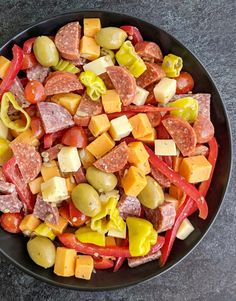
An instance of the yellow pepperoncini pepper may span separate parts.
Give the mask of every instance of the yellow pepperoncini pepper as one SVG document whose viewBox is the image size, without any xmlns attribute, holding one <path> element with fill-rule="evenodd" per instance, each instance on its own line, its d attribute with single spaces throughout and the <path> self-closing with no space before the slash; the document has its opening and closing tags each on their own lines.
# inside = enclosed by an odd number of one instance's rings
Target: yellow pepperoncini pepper
<svg viewBox="0 0 236 301">
<path fill-rule="evenodd" d="M 169 113 L 173 116 L 180 117 L 191 123 L 193 123 L 196 119 L 198 115 L 198 111 L 199 107 L 198 102 L 197 100 L 191 97 L 184 97 L 186 98 L 181 98 L 177 100 L 170 103 L 169 104 L 168 106 L 170 107 L 174 107 L 179 108 L 178 110 L 174 110 Z"/>
<path fill-rule="evenodd" d="M 20 107 L 16 100 L 14 96 L 11 92 L 7 92 L 3 94 L 1 103 L 0 116 L 1 119 L 4 124 L 4 125 L 13 130 L 15 130 L 19 132 L 23 132 L 29 128 L 31 119 L 30 118 L 30 117 L 24 109 Z M 10 103 L 11 103 L 14 108 L 24 114 L 25 118 L 26 118 L 26 122 L 24 126 L 20 126 L 18 122 L 12 121 L 8 115 L 8 111 Z"/>
<path fill-rule="evenodd" d="M 85 226 L 84 227 L 80 227 L 75 233 L 76 238 L 80 241 L 84 243 L 89 243 L 94 244 L 100 246 L 105 246 L 105 234 L 94 231 L 89 228 L 90 227 Z"/>
<path fill-rule="evenodd" d="M 34 233 L 38 236 L 43 236 L 48 238 L 52 240 L 54 240 L 56 236 L 55 235 L 51 229 L 51 228 L 46 225 L 45 223 L 41 223 L 34 231 Z"/>
<path fill-rule="evenodd" d="M 151 248 L 152 247 L 150 246 L 155 244 L 157 240 L 157 231 L 155 231 L 152 224 L 148 221 L 147 220 L 135 217 L 127 217 L 126 222 L 127 222 L 129 239 L 129 250 L 131 255 L 134 256 L 142 256 L 147 255 Z"/>
<path fill-rule="evenodd" d="M 80 74 L 80 80 L 86 87 L 87 94 L 88 94 L 93 101 L 95 101 L 99 100 L 100 96 L 106 92 L 106 87 L 102 79 L 99 77 L 93 72 L 89 70 L 86 70 Z"/>
<path fill-rule="evenodd" d="M 124 221 L 121 217 L 119 213 L 119 210 L 116 208 L 118 200 L 114 198 L 110 198 L 108 202 L 104 204 L 101 211 L 91 219 L 91 229 L 98 232 L 103 234 L 107 233 L 110 229 L 114 229 L 119 231 L 123 231 L 126 226 L 125 222 Z"/>
<path fill-rule="evenodd" d="M 10 142 L 6 139 L 0 137 L 0 166 L 1 166 L 11 158 L 13 154 L 10 148 Z"/>
<path fill-rule="evenodd" d="M 164 57 L 162 65 L 162 68 L 165 72 L 167 77 L 178 77 L 183 66 L 183 62 L 182 58 L 173 54 L 169 54 Z"/>
<path fill-rule="evenodd" d="M 119 65 L 127 67 L 132 75 L 137 78 L 138 77 L 144 72 L 147 68 L 144 62 L 137 54 L 131 42 L 130 41 L 125 41 L 117 52 L 115 56 L 117 61 Z"/>
<path fill-rule="evenodd" d="M 100 55 L 103 56 L 107 56 L 108 54 L 111 58 L 111 59 L 115 65 L 115 55 L 113 51 L 109 49 L 102 47 L 100 51 Z"/>
<path fill-rule="evenodd" d="M 60 71 L 64 71 L 74 74 L 79 73 L 80 70 L 72 63 L 68 61 L 60 59 L 57 65 L 52 68 L 55 70 Z"/>
<path fill-rule="evenodd" d="M 120 197 L 119 192 L 118 190 L 111 190 L 113 191 L 105 192 L 100 194 L 100 200 L 103 204 L 107 203 L 110 199 L 111 198 L 113 198 L 117 200 L 118 201 Z"/>
</svg>

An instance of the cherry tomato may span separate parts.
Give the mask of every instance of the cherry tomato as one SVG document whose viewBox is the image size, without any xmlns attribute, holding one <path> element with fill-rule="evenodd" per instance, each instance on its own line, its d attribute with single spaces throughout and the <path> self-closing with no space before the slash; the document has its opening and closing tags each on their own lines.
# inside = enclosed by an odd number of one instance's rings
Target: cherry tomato
<svg viewBox="0 0 236 301">
<path fill-rule="evenodd" d="M 91 220 L 74 206 L 73 202 L 70 202 L 69 205 L 69 213 L 71 222 L 74 227 L 78 227 L 84 224 L 88 221 Z"/>
<path fill-rule="evenodd" d="M 24 54 L 23 61 L 21 69 L 24 70 L 32 67 L 37 65 L 38 63 L 36 59 L 34 54 L 32 53 L 28 54 Z"/>
<path fill-rule="evenodd" d="M 66 131 L 62 138 L 62 142 L 64 145 L 73 146 L 80 148 L 84 148 L 86 147 L 88 143 L 88 139 L 86 133 L 86 132 L 83 128 L 78 126 L 74 126 Z"/>
<path fill-rule="evenodd" d="M 28 101 L 33 104 L 43 101 L 47 98 L 46 97 L 44 86 L 38 81 L 34 80 L 30 81 L 29 81 L 25 88 L 25 96 Z"/>
<path fill-rule="evenodd" d="M 23 215 L 20 213 L 3 213 L 1 216 L 1 227 L 6 231 L 12 233 L 18 233 L 21 231 L 19 227 L 21 222 L 23 218 Z"/>
<path fill-rule="evenodd" d="M 36 138 L 40 139 L 44 136 L 45 132 L 40 118 L 38 117 L 32 117 L 31 120 L 31 128 L 33 133 Z"/>
<path fill-rule="evenodd" d="M 187 72 L 181 72 L 179 76 L 176 78 L 175 79 L 177 83 L 176 94 L 182 94 L 187 93 L 193 89 L 194 85 L 194 81 L 191 75 Z"/>
</svg>

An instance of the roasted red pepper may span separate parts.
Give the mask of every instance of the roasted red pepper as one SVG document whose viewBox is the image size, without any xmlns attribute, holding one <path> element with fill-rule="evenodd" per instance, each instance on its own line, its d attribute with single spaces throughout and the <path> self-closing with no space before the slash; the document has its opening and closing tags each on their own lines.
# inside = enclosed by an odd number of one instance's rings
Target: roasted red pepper
<svg viewBox="0 0 236 301">
<path fill-rule="evenodd" d="M 114 266 L 114 262 L 113 260 L 102 257 L 98 258 L 93 257 L 94 261 L 94 268 L 98 270 L 102 270 L 112 268 Z"/>
<path fill-rule="evenodd" d="M 141 34 L 138 28 L 133 26 L 127 25 L 125 26 L 121 26 L 120 28 L 126 32 L 128 36 L 128 38 L 132 43 L 134 45 L 138 43 L 139 42 L 143 41 L 142 35 Z"/>
<path fill-rule="evenodd" d="M 113 271 L 114 272 L 116 272 L 121 268 L 125 261 L 125 258 L 123 257 L 118 257 L 115 264 Z M 126 237 L 126 239 L 122 241 L 121 246 L 128 246 L 128 240 Z"/>
<path fill-rule="evenodd" d="M 11 62 L 8 70 L 6 75 L 2 81 L 0 85 L 0 101 L 1 99 L 3 94 L 7 91 L 8 91 L 12 84 L 18 73 L 21 69 L 23 61 L 23 51 L 19 46 L 15 45 L 14 45 L 12 49 L 13 54 L 13 58 Z"/>
<path fill-rule="evenodd" d="M 31 38 L 25 41 L 23 45 L 23 52 L 27 54 L 30 54 L 32 51 L 33 45 L 36 38 L 37 37 L 32 37 L 34 38 Z"/>
<path fill-rule="evenodd" d="M 134 105 L 126 105 L 128 106 L 123 106 L 122 109 L 123 112 L 133 112 L 138 113 L 157 112 L 165 112 L 174 110 L 178 110 L 180 108 L 166 107 L 158 107 L 150 105 L 142 105 L 138 106 Z"/>
<path fill-rule="evenodd" d="M 127 118 L 130 118 L 135 115 L 135 112 L 131 112 L 128 111 L 124 112 L 119 112 L 107 114 L 108 119 L 111 120 L 115 118 L 117 118 L 121 116 L 126 115 Z"/>
</svg>

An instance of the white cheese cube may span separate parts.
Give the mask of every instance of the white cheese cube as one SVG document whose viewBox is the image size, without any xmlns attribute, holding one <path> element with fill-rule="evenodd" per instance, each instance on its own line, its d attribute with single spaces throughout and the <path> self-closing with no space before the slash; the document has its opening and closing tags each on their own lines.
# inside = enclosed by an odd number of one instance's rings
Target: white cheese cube
<svg viewBox="0 0 236 301">
<path fill-rule="evenodd" d="M 113 237 L 124 239 L 126 238 L 126 225 L 123 231 L 119 231 L 115 229 L 111 229 L 109 230 L 107 235 Z"/>
<path fill-rule="evenodd" d="M 177 232 L 176 237 L 181 240 L 185 240 L 194 230 L 194 228 L 190 221 L 186 218 L 185 218 L 181 224 Z"/>
<path fill-rule="evenodd" d="M 71 147 L 67 146 L 69 147 L 62 147 L 62 148 L 58 154 L 58 161 L 61 172 L 76 172 L 81 167 L 81 163 L 78 152 L 76 147 Z"/>
<path fill-rule="evenodd" d="M 0 118 L 0 138 L 2 138 L 7 139 L 8 135 L 8 129 L 4 124 Z"/>
<path fill-rule="evenodd" d="M 136 106 L 144 105 L 149 94 L 150 93 L 146 90 L 138 86 L 136 88 L 136 93 L 135 97 L 133 101 L 133 104 L 138 105 Z"/>
<path fill-rule="evenodd" d="M 157 102 L 164 104 L 168 103 L 175 94 L 176 92 L 176 80 L 174 79 L 166 78 L 162 78 L 159 83 L 155 86 L 153 91 L 154 93 L 155 98 Z"/>
<path fill-rule="evenodd" d="M 112 120 L 111 120 L 110 124 L 111 124 L 109 131 L 112 137 L 115 141 L 118 141 L 127 136 L 131 133 L 132 129 L 132 127 L 128 119 L 124 114 L 123 116 L 121 116 Z"/>
<path fill-rule="evenodd" d="M 49 180 L 41 184 L 41 189 L 43 200 L 46 202 L 56 203 L 60 202 L 69 198 L 68 192 L 67 190 L 66 181 L 64 178 L 60 177 L 54 177 Z"/>
<path fill-rule="evenodd" d="M 83 67 L 84 71 L 88 70 L 92 71 L 97 75 L 99 75 L 106 72 L 106 68 L 109 66 L 114 66 L 114 64 L 110 56 L 111 55 L 107 55 L 99 58 L 89 63 L 84 65 Z"/>
<path fill-rule="evenodd" d="M 174 141 L 175 140 L 169 139 L 158 139 L 154 141 L 155 145 L 155 154 L 159 156 L 176 156 L 177 154 L 176 145 Z"/>
</svg>

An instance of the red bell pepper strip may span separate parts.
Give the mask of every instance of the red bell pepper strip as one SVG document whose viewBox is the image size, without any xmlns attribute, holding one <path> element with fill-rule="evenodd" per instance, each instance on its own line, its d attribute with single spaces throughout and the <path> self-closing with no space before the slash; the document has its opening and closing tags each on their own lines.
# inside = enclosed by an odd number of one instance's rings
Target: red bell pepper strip
<svg viewBox="0 0 236 301">
<path fill-rule="evenodd" d="M 116 272 L 121 268 L 125 261 L 125 258 L 123 257 L 118 257 L 115 264 L 113 271 L 114 272 Z M 128 246 L 128 240 L 126 237 L 126 239 L 122 241 L 121 246 Z"/>
<path fill-rule="evenodd" d="M 27 54 L 30 54 L 32 51 L 33 45 L 36 38 L 37 37 L 32 37 L 34 38 L 31 38 L 25 41 L 23 45 L 23 52 Z"/>
<path fill-rule="evenodd" d="M 12 49 L 13 54 L 13 58 L 11 62 L 6 75 L 2 81 L 0 85 L 0 100 L 1 102 L 2 95 L 6 92 L 8 91 L 12 84 L 18 73 L 21 69 L 23 61 L 23 52 L 21 48 L 19 46 L 15 45 L 14 45 Z"/>
<path fill-rule="evenodd" d="M 162 160 L 171 168 L 172 168 L 172 157 L 170 156 L 162 156 Z"/>
<path fill-rule="evenodd" d="M 158 107 L 150 105 L 142 105 L 138 106 L 134 105 L 128 105 L 126 106 L 122 106 L 122 112 L 127 112 L 125 111 L 138 113 L 157 112 L 165 112 L 175 110 L 179 110 L 179 108 L 167 107 Z"/>
<path fill-rule="evenodd" d="M 105 257 L 97 258 L 93 257 L 94 263 L 94 268 L 98 270 L 102 270 L 112 268 L 114 265 L 114 261 L 110 259 L 104 258 Z"/>
<path fill-rule="evenodd" d="M 137 44 L 139 42 L 143 41 L 142 35 L 141 34 L 138 28 L 133 26 L 127 25 L 123 26 L 120 27 L 120 28 L 125 31 L 128 35 L 128 39 L 132 42 L 133 45 Z"/>
<path fill-rule="evenodd" d="M 135 112 L 131 112 L 128 111 L 124 112 L 119 112 L 107 114 L 108 119 L 111 120 L 115 118 L 117 118 L 121 116 L 126 115 L 127 118 L 130 118 L 135 115 Z"/>
<path fill-rule="evenodd" d="M 116 257 L 131 257 L 131 255 L 129 251 L 129 247 L 119 246 L 111 246 L 107 247 L 97 246 L 96 245 L 83 243 L 76 239 L 75 235 L 72 233 L 64 233 L 59 235 L 58 236 L 58 237 L 60 241 L 65 247 L 74 249 L 78 252 L 80 253 L 94 256 L 95 255 L 103 256 Z M 164 242 L 164 237 L 160 236 L 159 235 L 157 241 L 155 245 L 151 247 L 149 254 L 152 254 L 156 252 L 163 246 Z"/>
<path fill-rule="evenodd" d="M 3 166 L 3 173 L 7 180 L 8 181 L 16 186 L 16 189 L 21 201 L 25 204 L 25 209 L 27 213 L 31 213 L 33 210 L 35 202 L 35 199 L 28 186 L 22 179 L 15 157 L 12 157 L 11 159 L 6 162 Z"/>
<path fill-rule="evenodd" d="M 74 227 L 78 227 L 84 224 L 90 220 L 90 218 L 85 215 L 75 207 L 72 201 L 69 204 L 69 214 L 71 222 Z"/>
</svg>

